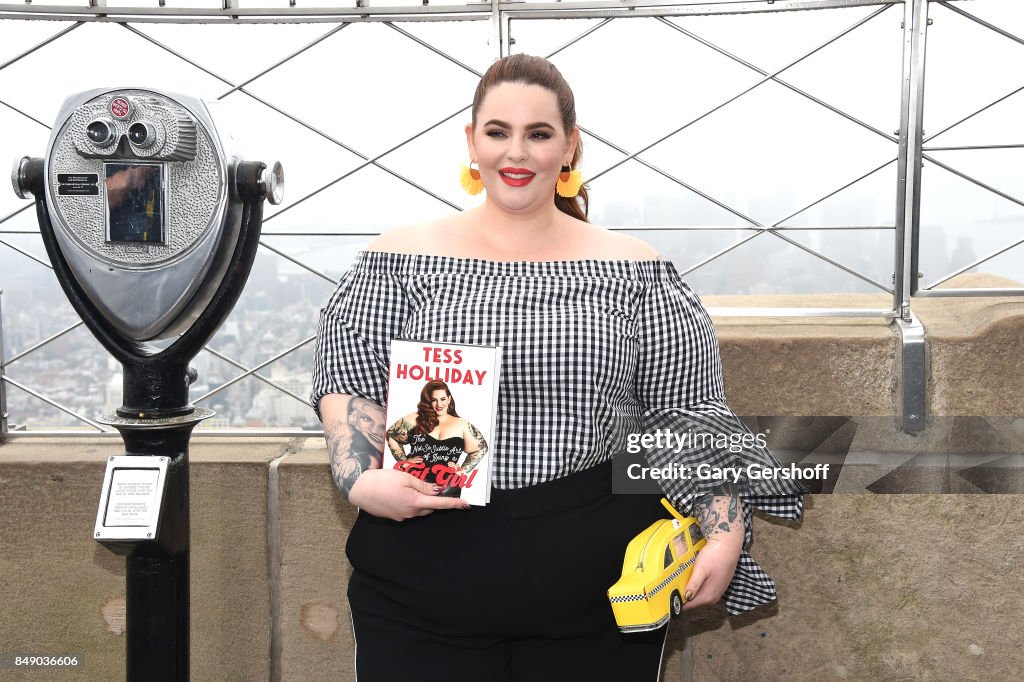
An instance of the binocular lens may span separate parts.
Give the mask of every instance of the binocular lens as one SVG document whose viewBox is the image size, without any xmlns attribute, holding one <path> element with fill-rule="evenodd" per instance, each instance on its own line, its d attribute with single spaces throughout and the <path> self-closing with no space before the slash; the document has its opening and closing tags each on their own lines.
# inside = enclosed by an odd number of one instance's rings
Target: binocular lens
<svg viewBox="0 0 1024 682">
<path fill-rule="evenodd" d="M 136 123 L 129 126 L 128 135 L 130 142 L 136 145 L 141 145 L 145 143 L 149 137 L 149 131 L 144 123 Z"/>
<path fill-rule="evenodd" d="M 88 138 L 95 144 L 99 146 L 104 146 L 113 141 L 114 135 L 113 127 L 107 122 L 102 120 L 96 120 L 88 124 L 86 131 Z"/>
</svg>

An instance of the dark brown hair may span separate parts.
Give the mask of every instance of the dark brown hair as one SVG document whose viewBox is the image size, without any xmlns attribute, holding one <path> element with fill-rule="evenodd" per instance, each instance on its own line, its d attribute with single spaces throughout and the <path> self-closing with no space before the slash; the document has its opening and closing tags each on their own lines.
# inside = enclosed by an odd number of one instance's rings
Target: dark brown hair
<svg viewBox="0 0 1024 682">
<path fill-rule="evenodd" d="M 414 430 L 418 430 L 425 435 L 433 431 L 439 425 L 439 420 L 432 407 L 431 402 L 433 391 L 444 390 L 450 400 L 446 411 L 450 415 L 458 417 L 455 407 L 455 402 L 450 390 L 445 382 L 435 380 L 427 382 L 421 391 L 420 398 L 417 408 L 416 426 Z"/>
<path fill-rule="evenodd" d="M 541 86 L 551 91 L 556 95 L 565 133 L 568 137 L 577 123 L 573 92 L 562 75 L 554 65 L 545 58 L 523 54 L 514 54 L 498 60 L 491 65 L 480 80 L 475 92 L 472 108 L 472 128 L 476 130 L 479 109 L 488 91 L 494 86 L 507 82 Z M 553 191 L 555 205 L 562 212 L 586 222 L 589 205 L 588 189 L 585 185 L 580 188 L 578 196 L 570 198 L 562 197 Z M 582 139 L 577 144 L 570 166 L 571 170 L 576 168 L 582 155 Z"/>
</svg>

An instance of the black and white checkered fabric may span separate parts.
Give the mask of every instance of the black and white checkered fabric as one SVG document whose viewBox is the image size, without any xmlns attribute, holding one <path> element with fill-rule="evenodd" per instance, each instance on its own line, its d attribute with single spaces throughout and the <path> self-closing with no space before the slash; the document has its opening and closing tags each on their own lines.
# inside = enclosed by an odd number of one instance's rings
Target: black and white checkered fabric
<svg viewBox="0 0 1024 682">
<path fill-rule="evenodd" d="M 386 402 L 390 339 L 401 338 L 500 346 L 503 350 L 492 480 L 495 488 L 520 488 L 559 478 L 603 462 L 625 450 L 628 435 L 659 428 L 748 431 L 725 404 L 718 344 L 709 315 L 669 261 L 603 261 L 498 262 L 475 259 L 362 251 L 321 313 L 313 377 L 312 404 L 328 393 L 358 395 L 383 406 Z M 803 510 L 798 488 L 784 481 L 768 480 L 741 486 L 748 546 L 751 538 L 750 511 L 754 506 L 776 516 L 799 519 Z M 724 600 L 729 613 L 738 613 L 775 599 L 775 584 L 744 550 Z M 675 453 L 676 460 L 692 466 L 707 461 L 716 466 L 779 465 L 767 449 L 754 447 L 735 452 L 700 447 Z M 682 513 L 689 514 L 691 501 L 708 490 L 690 480 L 666 486 L 666 493 Z M 654 466 L 663 452 L 648 455 Z"/>
</svg>

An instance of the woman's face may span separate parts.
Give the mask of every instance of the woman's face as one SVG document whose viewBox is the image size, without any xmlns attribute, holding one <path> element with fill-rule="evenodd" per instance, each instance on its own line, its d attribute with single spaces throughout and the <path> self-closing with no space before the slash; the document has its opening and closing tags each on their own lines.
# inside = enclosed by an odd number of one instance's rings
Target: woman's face
<svg viewBox="0 0 1024 682">
<path fill-rule="evenodd" d="M 541 86 L 518 83 L 502 83 L 489 89 L 480 107 L 475 132 L 471 124 L 466 126 L 470 157 L 478 162 L 480 171 L 489 199 L 514 212 L 523 212 L 552 203 L 555 183 L 563 165 L 569 162 L 574 154 L 578 130 L 574 130 L 572 136 L 565 135 L 555 93 Z"/>
<path fill-rule="evenodd" d="M 450 398 L 444 389 L 439 389 L 432 392 L 431 397 L 431 405 L 436 414 L 439 415 L 446 413 L 450 402 Z"/>
</svg>

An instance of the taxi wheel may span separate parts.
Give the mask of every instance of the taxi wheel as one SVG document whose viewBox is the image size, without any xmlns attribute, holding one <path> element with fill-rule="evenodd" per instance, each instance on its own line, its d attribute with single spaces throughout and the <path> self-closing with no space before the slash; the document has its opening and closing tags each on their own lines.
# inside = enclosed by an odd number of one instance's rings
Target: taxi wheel
<svg viewBox="0 0 1024 682">
<path fill-rule="evenodd" d="M 674 619 L 680 616 L 682 612 L 683 602 L 681 597 L 678 591 L 673 591 L 670 600 L 671 614 Z"/>
</svg>

